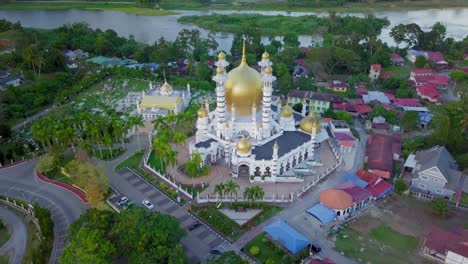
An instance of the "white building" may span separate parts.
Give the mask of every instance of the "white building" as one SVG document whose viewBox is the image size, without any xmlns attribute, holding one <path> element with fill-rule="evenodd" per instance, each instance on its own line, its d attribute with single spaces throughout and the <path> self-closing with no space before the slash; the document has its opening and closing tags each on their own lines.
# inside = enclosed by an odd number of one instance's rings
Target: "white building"
<svg viewBox="0 0 468 264">
<path fill-rule="evenodd" d="M 370 69 L 369 78 L 373 81 L 377 80 L 379 78 L 381 71 L 381 65 L 379 64 L 372 64 Z"/>
<path fill-rule="evenodd" d="M 200 153 L 205 164 L 210 164 L 220 160 L 232 169 L 232 176 L 236 178 L 241 177 L 248 177 L 250 181 L 269 182 L 292 182 L 303 181 L 303 177 L 314 174 L 313 167 L 321 164 L 314 159 L 314 148 L 322 141 L 328 138 L 326 131 L 321 129 L 320 122 L 316 119 L 313 111 L 307 116 L 296 113 L 288 106 L 283 107 L 272 104 L 272 83 L 277 79 L 273 75 L 268 53 L 264 53 L 261 60 L 258 64 L 261 68 L 261 73 L 248 66 L 246 60 L 244 43 L 242 61 L 239 66 L 227 73 L 226 68 L 229 64 L 225 59 L 224 53 L 220 53 L 218 57 L 216 75 L 212 78 L 216 83 L 216 109 L 210 112 L 208 103 L 198 110 L 197 130 L 195 142 L 191 142 L 189 148 L 191 154 L 195 152 Z"/>
<path fill-rule="evenodd" d="M 190 87 L 188 84 L 186 90 L 174 90 L 172 86 L 165 81 L 161 86 L 157 88 L 153 87 L 152 81 L 149 85 L 149 89 L 146 94 L 142 91 L 142 99 L 136 102 L 137 106 L 137 110 L 142 116 L 145 121 L 150 121 L 154 120 L 158 116 L 166 116 L 170 112 L 177 114 L 185 109 L 188 105 L 190 101 L 191 95 Z"/>
</svg>

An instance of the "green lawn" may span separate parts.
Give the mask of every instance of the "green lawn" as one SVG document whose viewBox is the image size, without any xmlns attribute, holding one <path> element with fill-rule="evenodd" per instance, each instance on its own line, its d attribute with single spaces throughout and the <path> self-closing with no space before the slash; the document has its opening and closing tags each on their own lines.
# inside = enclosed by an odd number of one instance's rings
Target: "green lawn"
<svg viewBox="0 0 468 264">
<path fill-rule="evenodd" d="M 249 252 L 251 247 L 256 246 L 260 248 L 260 253 L 254 257 L 262 263 L 266 263 L 268 259 L 274 261 L 273 263 L 281 263 L 284 256 L 289 254 L 277 246 L 266 237 L 266 233 L 262 232 L 262 233 L 258 235 L 253 239 L 246 244 L 244 248 L 245 252 Z"/>
<path fill-rule="evenodd" d="M 175 12 L 167 10 L 162 10 L 139 7 L 133 4 L 119 3 L 100 3 L 84 2 L 82 3 L 56 3 L 52 2 L 46 3 L 30 3 L 32 2 L 24 3 L 18 2 L 12 3 L 8 3 L 0 4 L 0 10 L 61 10 L 74 9 L 97 10 L 103 10 L 110 11 L 123 12 L 137 15 L 152 16 L 163 16 L 176 14 Z"/>
<path fill-rule="evenodd" d="M 386 71 L 394 72 L 396 77 L 404 78 L 408 78 L 411 70 L 405 66 L 397 67 L 399 66 L 392 65 L 387 67 L 386 67 L 382 69 L 382 72 L 388 72 Z"/>
<path fill-rule="evenodd" d="M 401 263 L 405 263 L 415 251 L 418 245 L 418 240 L 414 237 L 401 234 L 387 226 L 381 225 L 371 230 L 369 234 L 361 234 L 350 228 L 346 228 L 337 235 L 335 245 L 337 252 L 343 252 L 345 256 L 355 259 L 361 259 L 363 263 L 380 263 L 384 264 Z M 385 254 L 385 258 L 381 257 Z"/>
<path fill-rule="evenodd" d="M 140 173 L 142 175 L 144 175 L 144 171 L 141 169 L 139 165 L 142 160 L 144 156 L 144 152 L 142 151 L 137 151 L 131 156 L 130 157 L 119 164 L 117 165 L 116 170 L 121 170 L 126 167 L 131 168 L 136 171 Z"/>
<path fill-rule="evenodd" d="M 220 232 L 227 236 L 234 241 L 238 239 L 245 231 L 241 230 L 240 225 L 233 220 L 228 217 L 218 210 L 213 206 L 206 206 L 202 207 L 196 207 L 192 210 L 200 217 L 209 223 Z"/>
<path fill-rule="evenodd" d="M 157 171 L 163 173 L 165 172 L 165 167 L 163 167 L 163 161 L 156 155 L 154 151 L 152 151 L 149 158 L 148 163 L 149 165 Z"/>
<path fill-rule="evenodd" d="M 0 220 L 0 249 L 10 238 L 10 234 L 6 226 L 2 220 Z"/>
<path fill-rule="evenodd" d="M 7 255 L 0 255 L 0 264 L 8 264 L 9 262 L 9 256 Z"/>
<path fill-rule="evenodd" d="M 460 202 L 462 204 L 468 205 L 468 193 L 462 192 L 462 194 Z"/>
</svg>

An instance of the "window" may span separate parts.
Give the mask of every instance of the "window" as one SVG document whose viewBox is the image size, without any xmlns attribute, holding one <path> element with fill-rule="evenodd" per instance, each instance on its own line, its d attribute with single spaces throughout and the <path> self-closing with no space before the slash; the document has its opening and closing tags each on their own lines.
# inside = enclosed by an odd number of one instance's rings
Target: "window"
<svg viewBox="0 0 468 264">
<path fill-rule="evenodd" d="M 426 189 L 427 186 L 425 184 L 421 184 L 421 182 L 418 186 L 420 187 L 418 188 L 425 189 Z"/>
<path fill-rule="evenodd" d="M 438 189 L 437 188 L 436 193 L 441 194 L 444 192 L 440 189 Z"/>
<path fill-rule="evenodd" d="M 420 177 L 424 180 L 427 180 L 429 178 L 426 176 L 422 176 Z"/>
<path fill-rule="evenodd" d="M 341 211 L 337 211 L 337 216 L 340 216 L 341 215 Z"/>
</svg>

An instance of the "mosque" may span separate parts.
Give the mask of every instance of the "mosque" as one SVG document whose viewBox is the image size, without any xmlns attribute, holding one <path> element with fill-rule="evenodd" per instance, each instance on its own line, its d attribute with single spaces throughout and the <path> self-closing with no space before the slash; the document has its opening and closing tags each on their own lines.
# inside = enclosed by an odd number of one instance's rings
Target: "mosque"
<svg viewBox="0 0 468 264">
<path fill-rule="evenodd" d="M 308 116 L 304 110 L 300 113 L 296 112 L 289 106 L 282 107 L 280 103 L 272 102 L 273 83 L 277 78 L 273 75 L 272 64 L 266 51 L 259 62 L 260 72 L 247 65 L 244 42 L 241 64 L 227 73 L 226 69 L 228 64 L 222 51 L 218 56 L 216 75 L 212 78 L 216 85 L 216 107 L 215 111 L 210 111 L 208 100 L 197 112 L 197 119 L 195 141 L 189 144 L 190 155 L 198 151 L 207 166 L 214 163 L 223 164 L 229 167 L 233 178 L 246 177 L 252 182 L 301 182 L 305 177 L 314 175 L 314 167 L 321 165 L 320 161 L 314 158 L 314 151 L 320 143 L 328 138 L 327 132 L 321 128 L 320 120 L 316 117 L 312 110 Z"/>
</svg>

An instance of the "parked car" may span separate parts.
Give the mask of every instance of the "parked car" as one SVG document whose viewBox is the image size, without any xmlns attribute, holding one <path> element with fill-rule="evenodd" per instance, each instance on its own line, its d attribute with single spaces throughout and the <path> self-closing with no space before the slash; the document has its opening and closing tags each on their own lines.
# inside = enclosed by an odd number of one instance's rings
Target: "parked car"
<svg viewBox="0 0 468 264">
<path fill-rule="evenodd" d="M 312 244 L 311 247 L 312 252 L 314 252 L 316 254 L 320 252 L 321 252 L 321 247 L 317 245 Z"/>
<path fill-rule="evenodd" d="M 223 254 L 226 250 L 224 247 L 220 246 L 215 246 L 217 247 L 212 248 L 210 251 L 211 254 L 215 255 L 219 255 Z"/>
<path fill-rule="evenodd" d="M 120 198 L 117 203 L 120 207 L 121 206 L 128 202 L 130 200 L 125 196 L 124 196 Z"/>
<path fill-rule="evenodd" d="M 202 225 L 199 221 L 196 221 L 194 222 L 188 226 L 188 230 L 192 231 L 193 230 L 194 230 Z"/>
<path fill-rule="evenodd" d="M 123 207 L 124 209 L 133 208 L 135 207 L 135 205 L 133 201 L 129 201 L 129 202 L 123 205 Z"/>
<path fill-rule="evenodd" d="M 153 209 L 154 207 L 154 205 L 148 200 L 143 200 L 142 203 L 147 209 Z"/>
</svg>

